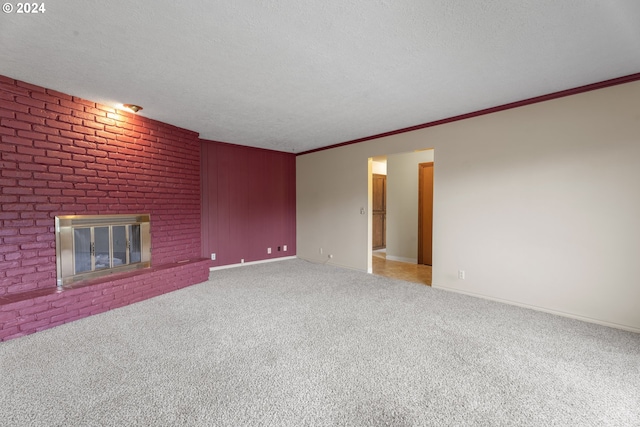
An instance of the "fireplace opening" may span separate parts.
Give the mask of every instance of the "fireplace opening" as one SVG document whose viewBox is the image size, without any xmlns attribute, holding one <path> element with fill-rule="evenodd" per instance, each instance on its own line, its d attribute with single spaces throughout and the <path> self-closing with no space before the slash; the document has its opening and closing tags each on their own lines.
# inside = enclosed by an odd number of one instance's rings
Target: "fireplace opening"
<svg viewBox="0 0 640 427">
<path fill-rule="evenodd" d="M 150 267 L 151 250 L 150 227 L 150 214 L 135 214 L 133 215 L 75 215 L 59 216 L 55 217 L 56 241 L 57 278 L 57 286 L 63 286 L 83 280 L 104 276 L 108 274 Z"/>
</svg>

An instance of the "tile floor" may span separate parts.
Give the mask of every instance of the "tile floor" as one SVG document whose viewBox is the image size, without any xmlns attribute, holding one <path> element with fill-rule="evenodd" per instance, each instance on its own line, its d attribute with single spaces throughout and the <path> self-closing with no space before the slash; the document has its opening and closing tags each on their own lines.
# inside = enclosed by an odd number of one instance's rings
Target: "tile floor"
<svg viewBox="0 0 640 427">
<path fill-rule="evenodd" d="M 372 259 L 373 263 L 373 274 L 390 277 L 412 282 L 425 284 L 430 286 L 432 279 L 432 267 L 427 265 L 422 265 L 389 260 L 386 259 L 386 253 L 383 251 L 374 251 Z"/>
</svg>

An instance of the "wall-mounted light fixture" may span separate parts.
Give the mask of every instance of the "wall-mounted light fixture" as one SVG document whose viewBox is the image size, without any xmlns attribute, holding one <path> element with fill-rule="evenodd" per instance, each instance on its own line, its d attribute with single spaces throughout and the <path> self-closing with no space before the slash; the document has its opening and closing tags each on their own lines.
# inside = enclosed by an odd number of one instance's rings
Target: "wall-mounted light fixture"
<svg viewBox="0 0 640 427">
<path fill-rule="evenodd" d="M 123 104 L 123 108 L 124 107 L 136 113 L 143 109 L 142 107 L 134 104 Z"/>
</svg>

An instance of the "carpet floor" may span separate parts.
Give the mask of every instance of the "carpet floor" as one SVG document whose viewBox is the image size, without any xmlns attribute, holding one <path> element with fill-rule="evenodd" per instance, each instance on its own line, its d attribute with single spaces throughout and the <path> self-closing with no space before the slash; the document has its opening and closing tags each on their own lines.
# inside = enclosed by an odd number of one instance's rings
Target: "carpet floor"
<svg viewBox="0 0 640 427">
<path fill-rule="evenodd" d="M 213 272 L 208 282 L 0 344 L 0 425 L 5 426 L 540 426 L 640 426 L 640 335 L 393 279 L 296 259 Z"/>
</svg>

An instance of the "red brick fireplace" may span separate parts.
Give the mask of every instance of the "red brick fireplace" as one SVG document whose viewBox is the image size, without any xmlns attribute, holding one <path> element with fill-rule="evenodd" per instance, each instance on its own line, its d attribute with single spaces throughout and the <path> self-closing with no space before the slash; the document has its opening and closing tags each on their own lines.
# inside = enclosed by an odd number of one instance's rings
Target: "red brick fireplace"
<svg viewBox="0 0 640 427">
<path fill-rule="evenodd" d="M 201 257 L 200 160 L 200 141 L 196 133 L 47 89 L 0 76 L 0 341 L 21 336 L 207 280 L 210 261 Z M 57 289 L 54 217 L 62 215 L 102 215 L 129 214 L 141 212 L 151 214 L 152 267 L 91 280 L 71 288 Z"/>
</svg>

